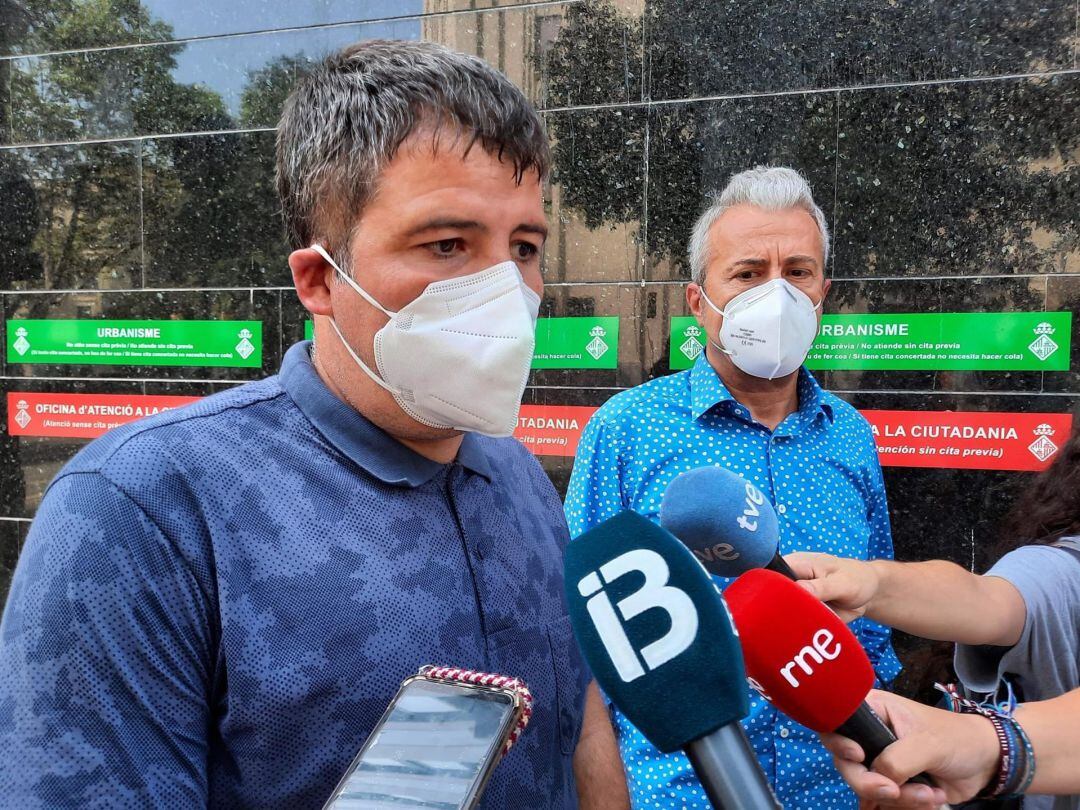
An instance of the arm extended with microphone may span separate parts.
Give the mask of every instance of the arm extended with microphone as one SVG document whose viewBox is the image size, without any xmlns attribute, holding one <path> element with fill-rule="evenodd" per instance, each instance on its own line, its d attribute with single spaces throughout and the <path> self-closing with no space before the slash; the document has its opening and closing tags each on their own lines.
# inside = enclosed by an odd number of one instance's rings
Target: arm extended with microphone
<svg viewBox="0 0 1080 810">
<path fill-rule="evenodd" d="M 568 545 L 565 556 L 565 584 L 570 620 L 583 653 L 602 690 L 654 746 L 666 753 L 681 749 L 686 753 L 712 806 L 721 810 L 771 810 L 779 806 L 739 723 L 749 710 L 742 655 L 728 612 L 714 584 L 692 554 L 669 533 L 636 513 L 624 512 L 586 532 Z"/>
<path fill-rule="evenodd" d="M 875 681 L 873 668 L 857 638 L 831 610 L 795 583 L 774 572 L 760 569 L 744 573 L 726 590 L 725 596 L 740 636 L 746 668 L 754 687 L 782 712 L 818 733 L 833 732 L 855 740 L 863 749 L 868 767 L 896 737 L 864 701 Z M 920 775 L 909 781 L 931 784 L 928 777 Z"/>
<path fill-rule="evenodd" d="M 719 467 L 704 467 L 679 474 L 664 492 L 660 513 L 660 524 L 686 545 L 710 573 L 725 577 L 742 577 L 763 569 L 787 579 L 787 589 L 775 584 L 771 590 L 785 596 L 787 608 L 774 614 L 776 625 L 770 631 L 755 626 L 753 635 L 736 620 L 748 671 L 760 687 L 748 646 L 755 649 L 789 630 L 792 623 L 805 616 L 816 617 L 833 629 L 834 638 L 844 637 L 846 673 L 865 686 L 853 701 L 851 680 L 826 679 L 830 689 L 843 692 L 832 697 L 852 712 L 835 723 L 835 713 L 830 713 L 824 725 L 805 711 L 810 705 L 797 700 L 783 705 L 769 698 L 783 713 L 817 731 L 834 731 L 855 741 L 863 748 L 868 766 L 896 737 L 863 700 L 875 681 L 872 667 L 856 637 L 828 608 L 791 582 L 798 579 L 779 553 L 779 522 L 772 505 L 761 491 L 740 475 Z M 929 779 L 921 775 L 910 780 L 930 784 Z M 738 590 L 728 600 L 734 612 L 733 598 L 738 598 Z M 724 595 L 732 594 L 734 583 Z"/>
</svg>

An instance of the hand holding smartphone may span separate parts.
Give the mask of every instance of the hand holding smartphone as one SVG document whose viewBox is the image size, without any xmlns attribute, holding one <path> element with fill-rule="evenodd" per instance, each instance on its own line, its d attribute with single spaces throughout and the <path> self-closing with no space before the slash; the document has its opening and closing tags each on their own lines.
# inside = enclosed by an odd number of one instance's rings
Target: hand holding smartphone
<svg viewBox="0 0 1080 810">
<path fill-rule="evenodd" d="M 454 668 L 427 666 L 403 682 L 398 692 L 324 806 L 324 810 L 405 810 L 411 808 L 430 810 L 470 810 L 475 807 L 494 768 L 529 720 L 532 697 L 524 683 L 516 679 Z"/>
</svg>

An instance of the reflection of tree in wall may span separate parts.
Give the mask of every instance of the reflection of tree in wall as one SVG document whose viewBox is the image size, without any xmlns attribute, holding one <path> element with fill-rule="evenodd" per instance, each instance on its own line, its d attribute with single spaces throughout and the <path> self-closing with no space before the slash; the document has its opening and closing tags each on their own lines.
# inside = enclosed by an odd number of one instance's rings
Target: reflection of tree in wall
<svg viewBox="0 0 1080 810">
<path fill-rule="evenodd" d="M 146 142 L 144 181 L 153 190 L 145 193 L 148 273 L 159 286 L 187 286 L 288 285 L 289 281 L 274 182 L 274 132 L 250 132 L 190 137 L 157 139 Z M 305 58 L 284 57 L 252 73 L 241 97 L 239 122 L 226 117 L 214 130 L 274 126 L 285 98 L 307 63 Z"/>
<path fill-rule="evenodd" d="M 5 266 L 6 285 L 64 289 L 93 285 L 101 277 L 104 286 L 126 286 L 139 261 L 137 148 L 130 145 L 84 145 L 22 150 L 29 185 L 21 188 L 17 206 L 38 208 L 42 222 L 34 240 L 35 258 Z M 176 108 L 180 102 L 168 76 L 178 46 L 60 55 L 10 71 L 15 102 L 10 110 L 12 129 L 40 140 L 78 140 L 85 126 L 104 132 L 122 126 L 132 130 L 154 107 Z M 24 30 L 8 29 L 8 37 L 22 36 L 48 43 L 48 50 L 78 49 L 102 41 L 131 41 L 138 32 L 157 39 L 168 35 L 168 27 L 152 21 L 137 2 L 75 2 L 25 2 Z M 46 309 L 51 302 L 42 299 L 37 305 Z"/>
<path fill-rule="evenodd" d="M 10 154 L 0 167 L 5 225 L 24 223 L 33 211 L 32 246 L 17 255 L 10 243 L 4 244 L 0 283 L 8 287 L 64 289 L 140 287 L 144 278 L 149 287 L 239 286 L 287 283 L 281 228 L 273 186 L 273 132 L 258 132 L 26 149 Z M 22 83 L 12 113 L 16 132 L 48 132 L 48 140 L 78 139 L 84 126 L 96 132 L 179 133 L 274 125 L 281 102 L 307 60 L 289 57 L 253 73 L 242 96 L 240 121 L 234 120 L 216 92 L 175 82 L 172 75 L 182 43 L 53 57 L 41 61 L 37 77 L 26 70 L 9 72 L 13 81 Z M 54 50 L 111 42 L 167 40 L 172 32 L 166 24 L 153 21 L 139 3 L 123 0 L 59 3 L 50 1 L 28 11 L 34 27 L 8 36 L 38 37 Z M 107 296 L 110 317 L 163 317 L 159 303 L 144 296 Z M 60 298 L 36 296 L 26 317 L 47 315 Z M 218 317 L 224 314 L 204 310 L 173 313 L 183 317 Z"/>
<path fill-rule="evenodd" d="M 721 186 L 731 173 L 759 162 L 788 162 L 804 170 L 825 202 L 833 190 L 834 151 L 839 149 L 841 222 L 835 224 L 838 265 L 848 274 L 1059 271 L 1063 255 L 1080 247 L 1074 216 L 1078 194 L 1075 160 L 1080 141 L 1075 78 L 1050 79 L 734 99 L 700 103 L 653 105 L 648 116 L 648 224 L 642 231 L 651 255 L 682 261 L 688 230 L 707 193 Z M 552 99 L 599 92 L 588 84 L 607 76 L 609 97 L 676 99 L 1015 72 L 1069 64 L 1070 38 L 1076 26 L 1064 5 L 1007 18 L 982 4 L 904 3 L 891 8 L 855 0 L 834 4 L 785 2 L 689 4 L 660 0 L 647 6 L 645 74 L 651 78 L 643 90 L 633 49 L 643 22 L 619 15 L 608 2 L 574 6 L 546 63 Z M 590 225 L 641 219 L 630 197 L 643 193 L 626 144 L 643 133 L 614 132 L 610 110 L 551 117 L 557 176 L 564 185 L 564 202 Z"/>
</svg>

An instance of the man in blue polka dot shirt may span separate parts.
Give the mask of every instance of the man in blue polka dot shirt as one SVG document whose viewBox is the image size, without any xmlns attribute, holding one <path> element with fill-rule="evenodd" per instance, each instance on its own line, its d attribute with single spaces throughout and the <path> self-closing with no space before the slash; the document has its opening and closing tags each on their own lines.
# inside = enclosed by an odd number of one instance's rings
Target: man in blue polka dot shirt
<svg viewBox="0 0 1080 810">
<path fill-rule="evenodd" d="M 695 226 L 689 252 L 692 275 L 686 299 L 703 332 L 705 347 L 690 370 L 651 381 L 612 398 L 594 415 L 583 434 L 564 506 L 573 537 L 627 508 L 656 521 L 665 488 L 679 473 L 711 464 L 742 474 L 766 494 L 779 513 L 781 553 L 810 550 L 863 559 L 893 557 L 884 483 L 869 424 L 851 405 L 822 390 L 802 364 L 817 331 L 821 305 L 830 285 L 824 274 L 828 253 L 828 228 L 804 178 L 793 169 L 761 167 L 736 175 Z M 841 780 L 815 733 L 779 714 L 754 693 L 750 713 L 743 722 L 761 764 L 785 808 L 857 808 L 857 799 Z M 684 754 L 661 754 L 614 708 L 614 723 L 635 809 L 664 808 L 708 809 L 710 805 Z M 886 627 L 861 619 L 852 625 L 883 683 L 893 680 L 900 668 Z"/>
</svg>

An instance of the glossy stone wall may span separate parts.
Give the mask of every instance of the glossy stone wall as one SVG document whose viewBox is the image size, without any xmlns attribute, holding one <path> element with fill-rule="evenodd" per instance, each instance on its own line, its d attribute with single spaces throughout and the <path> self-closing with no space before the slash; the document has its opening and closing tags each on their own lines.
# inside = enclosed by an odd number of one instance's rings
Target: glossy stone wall
<svg viewBox="0 0 1080 810">
<path fill-rule="evenodd" d="M 4 322 L 28 318 L 262 321 L 262 368 L 27 364 L 9 350 L 2 366 L 0 457 L 0 595 L 47 482 L 86 439 L 13 434 L 11 408 L 23 393 L 200 396 L 275 371 L 285 348 L 303 335 L 304 314 L 291 290 L 273 191 L 273 125 L 294 77 L 327 51 L 366 37 L 424 38 L 480 55 L 508 73 L 543 110 L 555 147 L 544 317 L 620 317 L 617 368 L 535 370 L 525 401 L 534 406 L 596 406 L 617 391 L 669 372 L 669 319 L 685 314 L 686 234 L 707 196 L 733 172 L 761 162 L 791 164 L 807 174 L 835 232 L 829 313 L 1072 312 L 1080 301 L 1080 130 L 1076 0 L 1029 2 L 839 0 L 738 3 L 725 0 L 556 0 L 518 4 L 512 0 L 180 1 L 0 0 L 0 293 Z M 889 467 L 886 469 L 898 558 L 948 557 L 968 566 L 985 566 L 999 521 L 1030 471 Z M 838 370 L 819 373 L 822 383 L 865 410 L 1070 413 L 1080 404 L 1075 318 L 1068 371 Z M 927 644 L 899 639 L 909 670 L 903 688 L 916 691 L 934 673 Z M 572 469 L 570 456 L 541 457 L 560 489 Z"/>
</svg>

